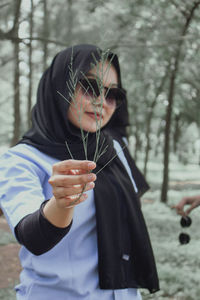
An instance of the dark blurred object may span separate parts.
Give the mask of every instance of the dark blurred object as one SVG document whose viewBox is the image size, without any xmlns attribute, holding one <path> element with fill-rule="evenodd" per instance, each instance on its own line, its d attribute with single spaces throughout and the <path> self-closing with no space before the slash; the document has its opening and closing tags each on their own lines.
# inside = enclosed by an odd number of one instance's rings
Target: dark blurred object
<svg viewBox="0 0 200 300">
<path fill-rule="evenodd" d="M 179 241 L 181 245 L 188 244 L 190 242 L 190 238 L 189 234 L 185 233 L 180 233 L 179 237 Z"/>
<path fill-rule="evenodd" d="M 181 226 L 184 227 L 189 227 L 192 223 L 192 219 L 188 216 L 184 217 L 182 217 L 180 221 Z"/>
<path fill-rule="evenodd" d="M 186 227 L 190 227 L 192 223 L 192 219 L 188 216 L 184 216 L 186 217 L 181 217 L 180 222 L 181 227 L 186 228 Z M 186 233 L 180 233 L 179 237 L 179 241 L 181 245 L 188 244 L 190 241 L 190 235 Z"/>
</svg>

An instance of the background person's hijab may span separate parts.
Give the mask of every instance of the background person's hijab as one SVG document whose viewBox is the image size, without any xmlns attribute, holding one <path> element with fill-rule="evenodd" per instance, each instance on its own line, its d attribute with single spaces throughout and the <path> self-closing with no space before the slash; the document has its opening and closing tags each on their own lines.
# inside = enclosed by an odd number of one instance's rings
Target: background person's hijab
<svg viewBox="0 0 200 300">
<path fill-rule="evenodd" d="M 99 173 L 95 184 L 94 195 L 96 210 L 97 238 L 98 238 L 98 260 L 99 282 L 100 288 L 104 289 L 143 288 L 148 288 L 152 293 L 159 289 L 157 273 L 153 254 L 148 234 L 139 203 L 138 196 L 142 194 L 148 189 L 148 185 L 132 159 L 127 148 L 124 152 L 139 192 L 136 194 L 129 176 L 124 166 L 118 157 L 114 159 Z M 20 143 L 25 143 L 33 146 L 46 154 L 61 160 L 69 159 L 70 155 L 67 151 L 65 143 L 66 140 L 75 159 L 85 159 L 82 142 L 80 135 L 80 130 L 71 125 L 67 119 L 67 111 L 70 105 L 57 93 L 59 92 L 69 100 L 69 89 L 67 83 L 70 79 L 70 65 L 72 60 L 73 71 L 76 75 L 77 79 L 81 78 L 83 72 L 85 74 L 91 69 L 93 64 L 101 58 L 99 50 L 97 47 L 90 45 L 80 45 L 65 50 L 57 54 L 51 65 L 42 76 L 38 89 L 37 102 L 33 109 L 32 116 L 32 127 L 24 136 Z M 101 130 L 100 145 L 104 139 L 107 150 L 100 158 L 97 163 L 97 169 L 99 169 L 107 163 L 116 153 L 113 146 L 113 138 L 117 140 L 123 147 L 124 143 L 121 137 L 126 136 L 126 128 L 128 121 L 127 101 L 125 96 L 124 103 L 115 112 L 108 124 Z M 96 146 L 96 133 L 90 133 L 88 140 L 88 159 L 92 160 Z M 108 58 L 113 58 L 112 63 L 117 71 L 119 84 L 121 86 L 120 70 L 117 56 L 110 54 Z"/>
</svg>

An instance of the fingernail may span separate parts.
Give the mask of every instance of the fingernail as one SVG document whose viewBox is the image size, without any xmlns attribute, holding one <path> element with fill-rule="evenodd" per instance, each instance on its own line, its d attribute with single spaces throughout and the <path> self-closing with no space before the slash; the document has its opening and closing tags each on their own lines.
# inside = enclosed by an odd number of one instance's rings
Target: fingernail
<svg viewBox="0 0 200 300">
<path fill-rule="evenodd" d="M 92 173 L 88 175 L 88 180 L 95 180 L 96 177 L 94 173 Z"/>
<path fill-rule="evenodd" d="M 88 188 L 92 189 L 92 187 L 93 189 L 95 185 L 94 182 L 90 182 L 88 185 Z"/>
<path fill-rule="evenodd" d="M 88 167 L 91 168 L 93 168 L 97 165 L 93 162 L 89 162 L 91 163 L 88 163 Z"/>
</svg>

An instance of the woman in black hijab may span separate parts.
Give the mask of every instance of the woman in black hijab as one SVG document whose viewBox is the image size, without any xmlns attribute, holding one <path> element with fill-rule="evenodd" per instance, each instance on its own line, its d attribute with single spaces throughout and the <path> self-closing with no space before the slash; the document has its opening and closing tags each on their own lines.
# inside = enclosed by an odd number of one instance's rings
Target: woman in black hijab
<svg viewBox="0 0 200 300">
<path fill-rule="evenodd" d="M 19 144 L 9 151 L 10 167 L 16 156 L 20 161 L 14 174 L 20 173 L 20 181 L 30 182 L 29 187 L 18 186 L 19 198 L 14 197 L 6 191 L 8 207 L 3 199 L 1 204 L 9 223 L 22 247 L 21 260 L 23 267 L 21 278 L 21 284 L 16 287 L 18 299 L 37 299 L 66 299 L 98 299 L 102 296 L 104 300 L 111 299 L 142 299 L 137 288 L 147 288 L 151 292 L 155 292 L 159 289 L 156 268 L 148 234 L 141 210 L 139 198 L 149 187 L 133 161 L 125 144 L 128 115 L 126 94 L 122 87 L 118 57 L 110 52 L 103 52 L 93 45 L 79 45 L 67 49 L 57 54 L 51 65 L 42 76 L 38 89 L 37 102 L 32 111 L 32 127 L 23 137 Z M 23 167 L 25 169 L 23 177 L 20 172 Z M 17 217 L 11 214 L 15 209 Z M 5 172 L 9 173 L 6 165 Z M 20 205 L 22 210 L 17 209 Z"/>
</svg>

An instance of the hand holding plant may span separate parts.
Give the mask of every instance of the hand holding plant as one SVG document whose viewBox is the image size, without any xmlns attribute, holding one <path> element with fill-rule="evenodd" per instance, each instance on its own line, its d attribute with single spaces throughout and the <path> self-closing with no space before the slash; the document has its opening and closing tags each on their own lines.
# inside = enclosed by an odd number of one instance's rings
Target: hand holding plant
<svg viewBox="0 0 200 300">
<path fill-rule="evenodd" d="M 73 160 L 65 160 L 67 161 L 62 161 L 53 165 L 53 173 L 49 180 L 52 187 L 54 197 L 56 201 L 58 207 L 62 209 L 71 207 L 84 201 L 87 197 L 86 191 L 93 189 L 95 185 L 94 182 L 96 179 L 96 175 L 90 172 L 97 166 L 94 162 L 87 161 Z"/>
</svg>

